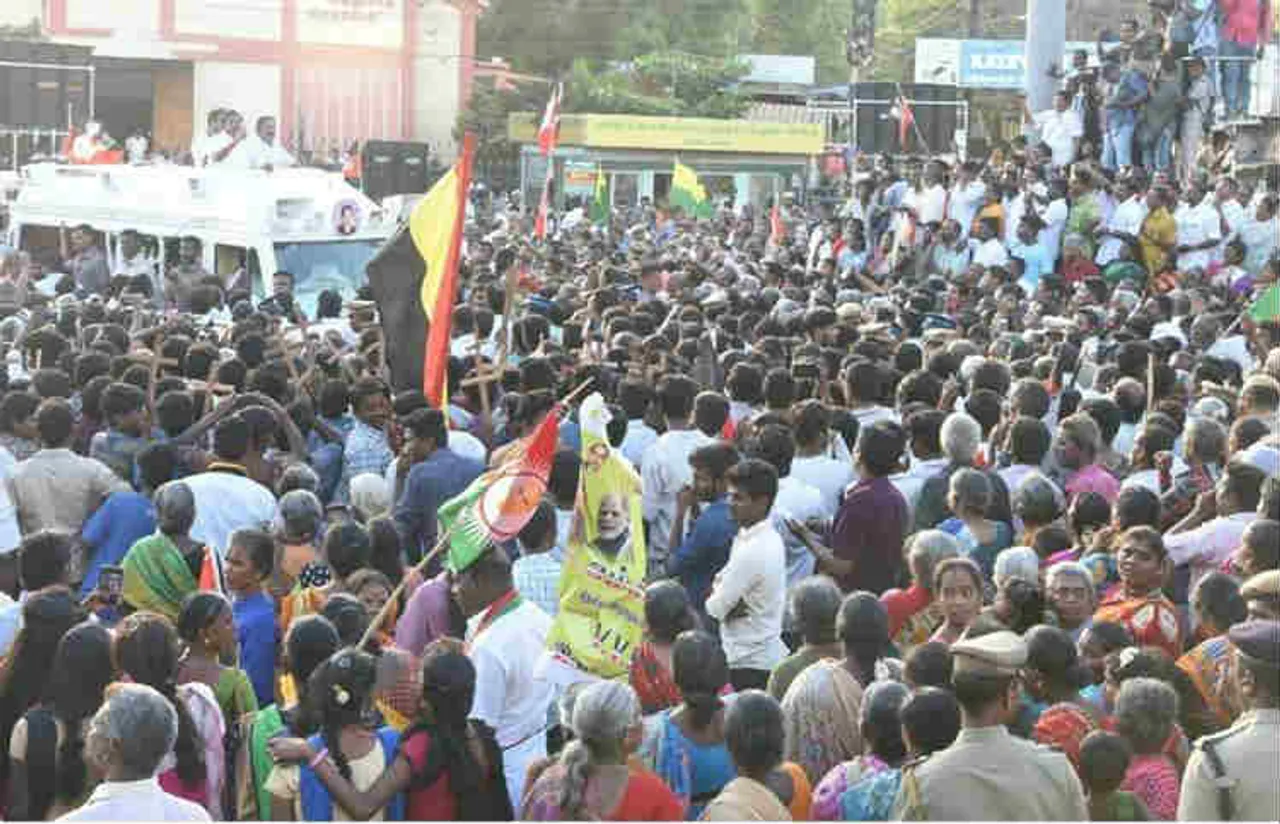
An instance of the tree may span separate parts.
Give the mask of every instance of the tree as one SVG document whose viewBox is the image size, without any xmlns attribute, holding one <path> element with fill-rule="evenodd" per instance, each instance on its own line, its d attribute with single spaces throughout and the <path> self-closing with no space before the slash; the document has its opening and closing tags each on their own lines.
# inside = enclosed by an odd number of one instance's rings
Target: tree
<svg viewBox="0 0 1280 824">
<path fill-rule="evenodd" d="M 566 111 L 690 117 L 735 118 L 742 116 L 750 100 L 735 87 L 748 70 L 747 66 L 737 60 L 696 56 L 680 52 L 665 51 L 642 55 L 630 63 L 605 66 L 586 60 L 575 61 L 566 96 Z"/>
<path fill-rule="evenodd" d="M 753 29 L 752 48 L 757 53 L 787 55 L 813 55 L 816 59 L 818 84 L 847 82 L 849 71 L 845 56 L 845 31 L 850 27 L 851 0 L 809 0 L 803 9 L 797 9 L 795 0 L 751 0 Z"/>
<path fill-rule="evenodd" d="M 541 111 L 546 102 L 547 88 L 539 84 L 524 85 L 511 90 L 499 90 L 488 84 L 476 84 L 466 109 L 461 112 L 454 136 L 460 142 L 462 134 L 469 130 L 476 136 L 476 177 L 487 181 L 500 188 L 512 188 L 518 183 L 519 169 L 519 145 L 507 138 L 508 115 L 513 112 Z"/>
<path fill-rule="evenodd" d="M 493 0 L 478 24 L 479 53 L 484 57 L 504 57 L 516 70 L 559 77 L 567 74 L 576 59 L 596 61 L 629 60 L 640 54 L 673 50 L 719 57 L 735 56 L 749 46 L 751 31 L 750 0 Z"/>
</svg>

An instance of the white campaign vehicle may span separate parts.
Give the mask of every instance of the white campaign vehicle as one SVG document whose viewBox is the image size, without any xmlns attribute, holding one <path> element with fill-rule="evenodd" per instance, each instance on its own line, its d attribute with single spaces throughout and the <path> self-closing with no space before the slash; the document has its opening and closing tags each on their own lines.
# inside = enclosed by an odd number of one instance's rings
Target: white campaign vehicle
<svg viewBox="0 0 1280 824">
<path fill-rule="evenodd" d="M 200 240 L 203 268 L 228 284 L 249 281 L 255 303 L 270 294 L 272 274 L 285 270 L 295 277 L 295 297 L 308 316 L 313 316 L 317 296 L 325 289 L 337 290 L 348 300 L 366 280 L 365 265 L 395 228 L 395 218 L 336 174 L 310 168 L 286 168 L 269 171 L 216 167 L 33 164 L 22 170 L 23 184 L 10 212 L 9 243 L 43 260 L 58 257 L 62 233 L 85 223 L 104 235 L 111 274 L 120 274 L 120 233 L 131 229 L 138 233 L 142 250 L 163 268 L 177 262 L 181 238 L 190 236 Z"/>
</svg>

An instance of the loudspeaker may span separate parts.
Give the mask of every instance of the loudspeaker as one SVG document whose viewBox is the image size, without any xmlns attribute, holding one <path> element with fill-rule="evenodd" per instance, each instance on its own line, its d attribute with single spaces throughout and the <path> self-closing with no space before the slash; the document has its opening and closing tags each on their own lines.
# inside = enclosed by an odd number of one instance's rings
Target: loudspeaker
<svg viewBox="0 0 1280 824">
<path fill-rule="evenodd" d="M 857 119 L 857 145 L 862 152 L 896 154 L 935 154 L 951 152 L 957 120 L 957 109 L 953 106 L 918 105 L 927 102 L 954 102 L 957 98 L 955 87 L 931 84 L 902 84 L 901 93 L 917 104 L 912 106 L 915 125 L 909 128 L 905 146 L 899 141 L 899 122 L 894 111 L 900 92 L 898 84 L 882 82 L 856 83 L 855 95 L 858 100 Z"/>
<path fill-rule="evenodd" d="M 405 194 L 423 194 L 427 189 L 427 176 L 429 149 L 426 143 L 395 141 L 367 141 L 362 148 L 362 189 L 371 199 L 380 200 L 390 195 Z"/>
</svg>

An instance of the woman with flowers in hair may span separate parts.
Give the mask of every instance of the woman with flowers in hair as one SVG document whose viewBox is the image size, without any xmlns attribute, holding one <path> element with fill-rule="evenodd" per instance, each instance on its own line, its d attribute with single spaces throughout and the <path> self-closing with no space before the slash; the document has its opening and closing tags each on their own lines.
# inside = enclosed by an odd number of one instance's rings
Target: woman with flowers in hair
<svg viewBox="0 0 1280 824">
<path fill-rule="evenodd" d="M 320 730 L 306 741 L 315 752 L 306 764 L 276 764 L 263 786 L 271 794 L 271 815 L 273 820 L 323 821 L 353 821 L 357 817 L 338 803 L 317 773 L 330 762 L 337 773 L 359 792 L 367 791 L 395 760 L 399 746 L 399 734 L 389 727 L 374 729 L 369 722 L 377 671 L 375 659 L 366 653 L 348 647 L 337 652 L 315 670 L 310 677 L 307 692 L 308 710 Z M 401 819 L 402 796 L 397 795 L 366 819 L 377 821 Z"/>
</svg>

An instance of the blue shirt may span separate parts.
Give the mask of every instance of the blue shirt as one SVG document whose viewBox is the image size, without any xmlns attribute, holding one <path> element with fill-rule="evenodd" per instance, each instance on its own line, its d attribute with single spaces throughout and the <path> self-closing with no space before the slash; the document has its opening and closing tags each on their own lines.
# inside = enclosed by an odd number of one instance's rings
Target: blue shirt
<svg viewBox="0 0 1280 824">
<path fill-rule="evenodd" d="M 91 559 L 86 568 L 81 593 L 83 597 L 95 590 L 102 567 L 108 565 L 120 565 L 128 551 L 135 542 L 152 534 L 155 530 L 155 510 L 149 498 L 133 491 L 123 491 L 110 494 L 103 503 L 83 524 L 81 537 L 87 546 Z"/>
<path fill-rule="evenodd" d="M 1054 266 L 1054 258 L 1043 244 L 1037 242 L 1029 245 L 1023 244 L 1020 240 L 1010 245 L 1010 257 L 1021 258 L 1024 263 L 1024 272 L 1019 281 L 1020 285 L 1027 291 L 1029 296 L 1033 295 L 1043 277 L 1053 272 Z"/>
<path fill-rule="evenodd" d="M 427 459 L 412 467 L 406 480 L 400 498 L 395 507 L 395 518 L 411 561 L 415 561 L 432 548 L 437 538 L 437 513 L 439 506 L 463 491 L 485 470 L 481 462 L 458 455 L 447 448 L 435 450 Z"/>
<path fill-rule="evenodd" d="M 241 669 L 248 675 L 259 704 L 264 707 L 274 703 L 274 679 L 277 639 L 277 628 L 274 603 L 270 596 L 261 591 L 242 597 L 236 597 L 233 603 L 233 616 L 237 638 Z"/>
<path fill-rule="evenodd" d="M 667 574 L 678 579 L 688 592 L 691 602 L 700 608 L 709 593 L 714 576 L 726 565 L 738 527 L 732 516 L 726 497 L 722 496 L 708 504 L 695 521 L 688 535 L 670 558 Z"/>
</svg>

